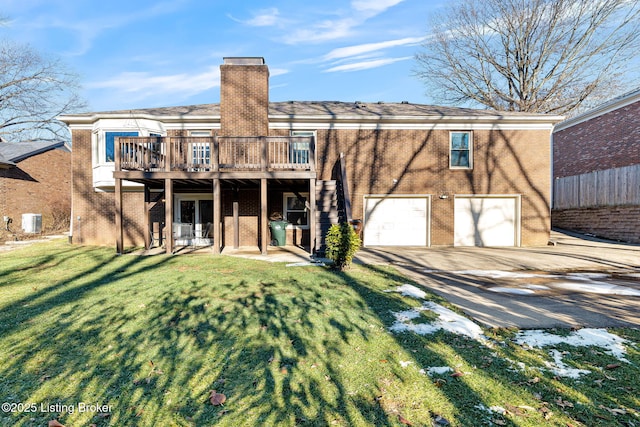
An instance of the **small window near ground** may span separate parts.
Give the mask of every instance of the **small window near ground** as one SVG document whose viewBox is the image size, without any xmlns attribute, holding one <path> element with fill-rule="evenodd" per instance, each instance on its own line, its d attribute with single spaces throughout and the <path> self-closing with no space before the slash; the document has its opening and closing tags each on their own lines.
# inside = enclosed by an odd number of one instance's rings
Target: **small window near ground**
<svg viewBox="0 0 640 427">
<path fill-rule="evenodd" d="M 308 198 L 308 193 L 300 193 L 296 194 L 292 193 L 285 193 L 283 202 L 284 210 L 284 219 L 291 225 L 302 227 L 308 227 L 308 218 L 306 206 Z"/>
<path fill-rule="evenodd" d="M 472 168 L 472 151 L 471 132 L 450 132 L 450 168 L 468 169 Z"/>
</svg>

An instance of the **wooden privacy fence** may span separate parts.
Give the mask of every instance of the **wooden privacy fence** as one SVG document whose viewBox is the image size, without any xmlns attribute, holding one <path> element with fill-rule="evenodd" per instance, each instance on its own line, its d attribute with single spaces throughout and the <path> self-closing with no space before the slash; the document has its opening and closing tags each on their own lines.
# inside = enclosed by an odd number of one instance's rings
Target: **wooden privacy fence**
<svg viewBox="0 0 640 427">
<path fill-rule="evenodd" d="M 566 209 L 611 206 L 624 205 L 640 205 L 640 165 L 635 165 L 619 168 L 615 168 L 562 178 L 554 179 L 553 209 Z"/>
</svg>

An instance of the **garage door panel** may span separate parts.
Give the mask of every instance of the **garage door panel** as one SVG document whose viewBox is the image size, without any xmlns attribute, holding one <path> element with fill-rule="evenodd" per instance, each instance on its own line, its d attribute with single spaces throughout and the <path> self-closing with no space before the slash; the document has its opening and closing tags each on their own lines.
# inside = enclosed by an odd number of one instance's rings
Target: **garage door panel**
<svg viewBox="0 0 640 427">
<path fill-rule="evenodd" d="M 389 197 L 383 198 L 367 197 L 365 203 L 364 246 L 428 246 L 428 197 Z"/>
<path fill-rule="evenodd" d="M 456 197 L 454 208 L 454 245 L 459 246 L 516 246 L 516 241 L 518 221 L 517 206 L 517 198 L 513 197 L 498 198 L 488 197 Z"/>
</svg>

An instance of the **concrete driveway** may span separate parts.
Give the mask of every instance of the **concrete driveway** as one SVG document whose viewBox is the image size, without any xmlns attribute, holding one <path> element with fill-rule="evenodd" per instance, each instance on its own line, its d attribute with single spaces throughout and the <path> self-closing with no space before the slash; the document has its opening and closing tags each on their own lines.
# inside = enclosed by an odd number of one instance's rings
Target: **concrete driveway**
<svg viewBox="0 0 640 427">
<path fill-rule="evenodd" d="M 356 261 L 371 265 L 390 264 L 423 286 L 445 298 L 480 323 L 490 327 L 516 327 L 522 329 L 564 327 L 640 327 L 640 245 L 621 244 L 558 231 L 553 231 L 551 237 L 556 246 L 525 248 L 365 248 L 358 252 Z"/>
</svg>

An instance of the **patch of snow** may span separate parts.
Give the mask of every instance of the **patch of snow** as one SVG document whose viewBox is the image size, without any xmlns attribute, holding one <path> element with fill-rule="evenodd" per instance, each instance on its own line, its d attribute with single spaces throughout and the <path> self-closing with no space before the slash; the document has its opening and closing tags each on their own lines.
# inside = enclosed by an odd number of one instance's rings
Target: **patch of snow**
<svg viewBox="0 0 640 427">
<path fill-rule="evenodd" d="M 535 294 L 535 291 L 530 289 L 511 288 L 507 287 L 492 287 L 486 289 L 490 291 L 498 293 L 504 293 L 516 295 L 530 295 Z"/>
<path fill-rule="evenodd" d="M 551 289 L 550 287 L 543 285 L 526 285 L 524 286 L 526 289 L 539 290 L 547 290 Z"/>
<path fill-rule="evenodd" d="M 325 266 L 325 264 L 321 262 L 312 262 L 306 261 L 308 262 L 301 262 L 286 264 L 286 267 L 291 267 L 310 266 Z"/>
<path fill-rule="evenodd" d="M 543 330 L 527 330 L 519 332 L 514 341 L 521 345 L 526 344 L 532 347 L 542 348 L 548 346 L 552 346 L 564 343 L 575 347 L 584 346 L 596 346 L 620 360 L 628 362 L 625 358 L 626 351 L 625 344 L 627 340 L 609 332 L 605 329 L 586 328 L 571 332 L 568 336 L 562 336 L 550 333 Z"/>
<path fill-rule="evenodd" d="M 538 278 L 547 278 L 556 277 L 548 274 L 540 274 L 521 272 L 516 272 L 497 270 L 463 270 L 461 271 L 453 271 L 454 274 L 477 276 L 482 277 L 486 277 L 496 279 L 515 279 Z"/>
<path fill-rule="evenodd" d="M 405 368 L 409 366 L 409 365 L 413 363 L 412 361 L 399 361 L 399 363 L 401 366 L 401 367 Z"/>
<path fill-rule="evenodd" d="M 395 291 L 402 294 L 403 296 L 407 296 L 412 297 L 418 299 L 426 299 L 426 292 L 413 285 L 408 284 L 404 284 L 397 287 Z"/>
<path fill-rule="evenodd" d="M 640 290 L 618 285 L 614 285 L 609 283 L 593 281 L 589 283 L 557 282 L 554 286 L 564 289 L 573 291 L 591 293 L 613 295 L 640 296 Z"/>
<path fill-rule="evenodd" d="M 393 313 L 396 318 L 396 322 L 389 328 L 393 332 L 402 332 L 407 331 L 416 333 L 420 335 L 424 335 L 433 333 L 441 329 L 457 334 L 464 335 L 474 339 L 484 341 L 485 339 L 482 333 L 482 329 L 470 320 L 440 305 L 430 301 L 425 301 L 422 306 L 407 311 Z M 420 312 L 428 310 L 438 314 L 438 318 L 431 324 L 427 323 L 413 324 L 410 320 L 417 318 Z"/>
<path fill-rule="evenodd" d="M 435 375 L 442 375 L 453 371 L 453 369 L 447 366 L 442 366 L 444 367 L 431 367 L 426 370 L 426 373 L 422 368 L 421 373 L 425 374 L 425 373 L 430 376 Z"/>
<path fill-rule="evenodd" d="M 577 279 L 582 280 L 586 280 L 601 279 L 610 277 L 611 275 L 606 273 L 584 272 L 576 273 L 578 272 L 574 273 L 568 273 L 566 276 Z"/>
<path fill-rule="evenodd" d="M 560 351 L 553 349 L 549 353 L 555 361 L 553 363 L 549 362 L 545 362 L 545 364 L 556 376 L 573 378 L 575 379 L 580 377 L 580 375 L 593 373 L 591 371 L 583 369 L 571 368 L 564 364 L 562 358 L 562 354 Z"/>
</svg>

